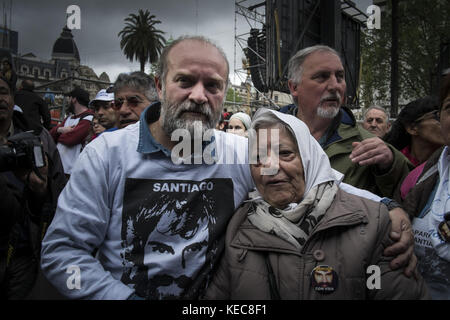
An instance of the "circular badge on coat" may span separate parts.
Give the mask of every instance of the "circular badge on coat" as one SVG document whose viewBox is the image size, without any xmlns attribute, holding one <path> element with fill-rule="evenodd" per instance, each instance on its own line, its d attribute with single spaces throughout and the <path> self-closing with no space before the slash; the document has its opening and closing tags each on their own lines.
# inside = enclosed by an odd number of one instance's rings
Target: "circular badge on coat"
<svg viewBox="0 0 450 320">
<path fill-rule="evenodd" d="M 333 269 L 333 268 L 327 265 L 320 265 L 315 267 L 312 271 L 310 276 L 311 282 L 311 287 L 317 292 L 323 294 L 328 294 L 332 293 L 337 289 L 338 285 L 338 277 L 337 273 Z"/>
</svg>

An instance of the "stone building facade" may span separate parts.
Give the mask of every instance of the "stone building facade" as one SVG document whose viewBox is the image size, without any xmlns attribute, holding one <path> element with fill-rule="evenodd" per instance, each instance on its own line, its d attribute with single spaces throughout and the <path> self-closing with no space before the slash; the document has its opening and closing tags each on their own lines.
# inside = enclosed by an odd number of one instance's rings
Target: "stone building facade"
<svg viewBox="0 0 450 320">
<path fill-rule="evenodd" d="M 23 79 L 28 79 L 34 82 L 37 91 L 41 90 L 44 91 L 48 88 L 57 94 L 71 91 L 76 86 L 81 87 L 89 92 L 91 97 L 95 96 L 100 89 L 108 87 L 111 82 L 108 75 L 104 72 L 98 77 L 92 68 L 80 64 L 80 55 L 71 30 L 65 26 L 62 31 L 60 36 L 54 43 L 51 56 L 51 60 L 47 61 L 36 57 L 33 53 L 29 53 L 22 55 L 17 55 L 12 57 L 18 80 L 18 85 Z"/>
</svg>

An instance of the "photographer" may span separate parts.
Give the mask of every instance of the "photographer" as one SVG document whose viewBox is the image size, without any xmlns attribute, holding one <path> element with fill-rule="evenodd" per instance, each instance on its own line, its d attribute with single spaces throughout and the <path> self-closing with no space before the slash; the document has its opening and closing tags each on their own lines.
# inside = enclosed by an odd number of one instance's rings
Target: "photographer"
<svg viewBox="0 0 450 320">
<path fill-rule="evenodd" d="M 41 241 L 48 225 L 53 217 L 58 196 L 65 184 L 65 179 L 59 154 L 53 141 L 47 130 L 41 127 L 31 132 L 29 126 L 22 113 L 14 109 L 14 92 L 10 83 L 6 78 L 0 77 L 0 191 L 2 198 L 0 209 L 3 218 L 0 237 L 0 296 L 4 299 L 23 299 L 28 297 L 37 279 Z"/>
</svg>

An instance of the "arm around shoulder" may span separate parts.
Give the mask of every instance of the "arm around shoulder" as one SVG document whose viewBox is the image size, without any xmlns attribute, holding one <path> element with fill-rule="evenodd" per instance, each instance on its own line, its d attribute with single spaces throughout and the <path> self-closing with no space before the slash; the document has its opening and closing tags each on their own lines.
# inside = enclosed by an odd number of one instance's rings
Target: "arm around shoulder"
<svg viewBox="0 0 450 320">
<path fill-rule="evenodd" d="M 389 265 L 393 257 L 388 257 L 383 254 L 385 248 L 394 244 L 389 235 L 391 227 L 391 223 L 387 209 L 385 205 L 380 203 L 378 207 L 377 243 L 375 245 L 370 264 L 375 266 L 375 270 L 379 270 L 373 273 L 373 278 L 369 275 L 367 281 L 368 299 L 381 300 L 392 300 L 394 299 L 409 300 L 430 299 L 424 280 L 420 275 L 416 277 L 406 277 L 403 272 L 403 269 L 392 270 Z M 369 286 L 370 282 L 376 283 L 377 277 L 379 277 L 379 288 L 376 286 Z"/>
</svg>

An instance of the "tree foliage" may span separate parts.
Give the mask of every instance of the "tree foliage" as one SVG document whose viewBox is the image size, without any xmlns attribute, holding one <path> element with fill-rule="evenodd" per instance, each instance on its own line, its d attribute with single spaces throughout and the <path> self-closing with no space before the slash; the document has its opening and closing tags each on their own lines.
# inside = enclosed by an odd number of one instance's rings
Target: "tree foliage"
<svg viewBox="0 0 450 320">
<path fill-rule="evenodd" d="M 243 99 L 242 98 L 233 88 L 229 87 L 227 91 L 224 107 L 237 107 L 238 109 L 241 107 L 234 105 L 236 104 L 234 103 L 239 104 L 241 103 Z"/>
<path fill-rule="evenodd" d="M 152 63 L 156 62 L 164 46 L 166 41 L 163 35 L 165 33 L 154 26 L 161 23 L 161 21 L 157 20 L 155 16 L 150 14 L 148 10 L 139 9 L 138 14 L 130 14 L 125 20 L 126 24 L 124 28 L 120 31 L 118 35 L 121 39 L 120 42 L 120 46 L 127 58 L 131 61 L 136 60 L 140 62 L 140 69 L 143 73 L 147 62 Z"/>
<path fill-rule="evenodd" d="M 406 102 L 435 93 L 437 85 L 438 70 L 440 58 L 441 45 L 450 42 L 450 0 L 400 0 L 398 11 L 399 18 L 398 22 L 399 38 L 398 42 L 399 50 L 399 100 Z M 386 12 L 382 16 L 381 29 L 367 30 L 363 32 L 361 42 L 362 73 L 360 102 L 365 106 L 376 104 L 390 104 L 391 52 L 391 34 L 392 30 L 391 23 L 391 15 L 392 1 L 388 0 Z"/>
<path fill-rule="evenodd" d="M 236 101 L 237 102 L 242 102 L 242 100 L 241 96 L 237 94 L 233 88 L 228 88 L 227 94 L 226 97 L 226 101 L 232 102 Z"/>
</svg>

